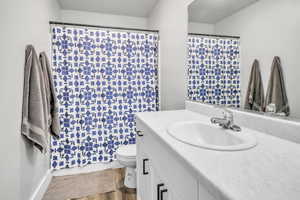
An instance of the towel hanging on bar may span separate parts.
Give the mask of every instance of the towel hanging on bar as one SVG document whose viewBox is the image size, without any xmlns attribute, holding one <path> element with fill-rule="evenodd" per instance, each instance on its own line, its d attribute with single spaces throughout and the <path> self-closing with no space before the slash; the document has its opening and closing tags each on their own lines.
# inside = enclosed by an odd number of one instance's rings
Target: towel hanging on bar
<svg viewBox="0 0 300 200">
<path fill-rule="evenodd" d="M 24 81 L 23 97 L 22 118 L 22 122 L 21 131 L 23 135 L 37 147 L 40 151 L 44 153 L 47 151 L 48 143 L 48 128 L 47 103 L 45 87 L 45 81 L 38 57 L 34 48 L 31 44 L 26 47 L 25 58 Z"/>
<path fill-rule="evenodd" d="M 41 52 L 39 57 L 41 66 L 42 69 L 45 82 L 45 91 L 47 98 L 47 113 L 48 119 L 47 117 L 48 123 L 48 128 L 50 132 L 54 137 L 59 138 L 60 130 L 60 124 L 58 106 L 59 108 L 55 90 L 52 73 L 49 61 L 47 56 L 45 52 Z"/>
</svg>

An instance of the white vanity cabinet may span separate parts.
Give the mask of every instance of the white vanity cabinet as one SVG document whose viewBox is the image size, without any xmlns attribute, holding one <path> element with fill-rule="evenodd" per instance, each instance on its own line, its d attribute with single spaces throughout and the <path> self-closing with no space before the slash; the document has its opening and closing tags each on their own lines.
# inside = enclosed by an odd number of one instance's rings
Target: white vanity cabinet
<svg viewBox="0 0 300 200">
<path fill-rule="evenodd" d="M 182 159 L 177 157 L 175 153 L 171 151 L 159 137 L 141 121 L 137 120 L 137 129 L 141 131 L 137 137 L 137 192 L 138 200 L 213 200 L 204 188 L 199 188 L 198 180 L 188 169 Z M 202 194 L 198 194 L 200 190 Z"/>
</svg>

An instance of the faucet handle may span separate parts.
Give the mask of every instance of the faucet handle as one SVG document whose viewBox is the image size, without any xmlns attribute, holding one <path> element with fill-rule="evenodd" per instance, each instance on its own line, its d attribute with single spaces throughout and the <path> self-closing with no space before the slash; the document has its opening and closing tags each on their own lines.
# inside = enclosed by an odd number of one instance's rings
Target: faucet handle
<svg viewBox="0 0 300 200">
<path fill-rule="evenodd" d="M 230 120 L 233 124 L 233 113 L 229 108 L 231 107 L 227 107 L 223 105 L 214 105 L 215 108 L 221 109 L 222 113 L 222 114 L 224 118 Z"/>
<path fill-rule="evenodd" d="M 233 117 L 233 112 L 227 108 L 222 108 L 223 111 L 222 112 L 224 116 L 229 117 L 227 116 L 232 117 Z"/>
<path fill-rule="evenodd" d="M 228 126 L 230 126 L 234 124 L 233 112 L 230 110 L 226 108 L 224 108 L 222 112 L 225 119 L 228 120 Z"/>
<path fill-rule="evenodd" d="M 233 112 L 230 110 L 228 109 L 234 106 L 217 105 L 213 105 L 214 108 L 223 110 L 222 113 L 227 112 L 232 114 Z"/>
</svg>

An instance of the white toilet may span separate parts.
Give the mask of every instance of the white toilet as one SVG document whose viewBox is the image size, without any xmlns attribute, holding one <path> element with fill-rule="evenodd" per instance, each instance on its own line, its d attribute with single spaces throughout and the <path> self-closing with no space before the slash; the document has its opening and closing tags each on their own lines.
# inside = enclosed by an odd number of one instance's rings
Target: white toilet
<svg viewBox="0 0 300 200">
<path fill-rule="evenodd" d="M 134 144 L 132 145 L 124 145 L 119 147 L 116 152 L 116 157 L 120 164 L 126 167 L 124 185 L 129 188 L 136 188 L 136 145 Z"/>
</svg>

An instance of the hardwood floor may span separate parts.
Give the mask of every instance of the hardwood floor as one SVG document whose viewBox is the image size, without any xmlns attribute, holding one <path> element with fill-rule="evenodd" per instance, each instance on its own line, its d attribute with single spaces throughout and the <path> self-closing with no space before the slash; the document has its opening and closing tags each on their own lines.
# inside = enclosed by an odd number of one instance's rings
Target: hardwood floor
<svg viewBox="0 0 300 200">
<path fill-rule="evenodd" d="M 123 183 L 125 173 L 125 169 L 109 169 L 104 171 L 75 175 L 54 177 L 51 182 L 46 193 L 43 198 L 43 200 L 136 200 L 136 190 L 132 189 L 126 188 Z"/>
</svg>

